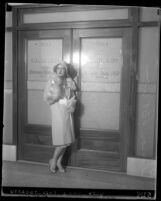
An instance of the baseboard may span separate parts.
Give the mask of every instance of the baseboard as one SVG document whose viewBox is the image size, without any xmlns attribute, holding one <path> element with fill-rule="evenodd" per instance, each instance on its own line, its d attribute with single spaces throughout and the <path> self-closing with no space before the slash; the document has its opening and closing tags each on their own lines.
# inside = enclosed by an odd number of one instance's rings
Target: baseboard
<svg viewBox="0 0 161 201">
<path fill-rule="evenodd" d="M 16 161 L 16 146 L 14 145 L 7 145 L 3 144 L 2 149 L 2 159 L 8 161 Z"/>
<path fill-rule="evenodd" d="M 152 178 L 156 178 L 156 173 L 157 165 L 156 160 L 146 159 L 141 158 L 137 158 L 129 157 L 127 161 L 127 174 L 130 175 L 146 177 Z"/>
</svg>

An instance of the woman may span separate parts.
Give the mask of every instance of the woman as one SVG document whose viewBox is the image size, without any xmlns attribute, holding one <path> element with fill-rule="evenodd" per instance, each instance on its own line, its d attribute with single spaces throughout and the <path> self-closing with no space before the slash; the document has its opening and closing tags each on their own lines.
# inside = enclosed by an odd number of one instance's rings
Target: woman
<svg viewBox="0 0 161 201">
<path fill-rule="evenodd" d="M 50 105 L 52 117 L 52 141 L 53 145 L 55 148 L 54 152 L 53 157 L 49 162 L 50 169 L 54 174 L 56 171 L 56 167 L 61 172 L 65 172 L 64 168 L 62 166 L 61 161 L 67 146 L 74 142 L 75 138 L 74 134 L 73 121 L 72 113 L 74 112 L 76 103 L 76 92 L 77 88 L 75 83 L 69 75 L 69 68 L 67 63 L 66 62 L 62 62 L 53 67 L 53 74 L 51 75 L 44 92 L 44 98 L 46 102 Z"/>
</svg>

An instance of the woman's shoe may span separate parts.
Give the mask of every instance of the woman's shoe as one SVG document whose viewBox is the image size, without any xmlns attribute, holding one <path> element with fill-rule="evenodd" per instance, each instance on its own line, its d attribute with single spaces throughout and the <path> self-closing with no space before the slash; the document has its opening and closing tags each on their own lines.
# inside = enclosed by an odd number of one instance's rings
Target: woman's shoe
<svg viewBox="0 0 161 201">
<path fill-rule="evenodd" d="M 56 162 L 55 164 L 54 159 L 50 159 L 49 164 L 49 168 L 52 173 L 55 173 L 56 171 Z"/>
<path fill-rule="evenodd" d="M 57 165 L 59 172 L 64 173 L 65 171 L 65 170 L 62 166 L 62 165 L 57 163 Z"/>
</svg>

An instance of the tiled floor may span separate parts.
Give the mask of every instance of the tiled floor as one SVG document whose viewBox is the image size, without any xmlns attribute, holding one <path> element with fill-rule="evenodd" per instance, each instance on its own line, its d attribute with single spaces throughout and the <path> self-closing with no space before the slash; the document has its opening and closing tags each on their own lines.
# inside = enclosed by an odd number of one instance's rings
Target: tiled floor
<svg viewBox="0 0 161 201">
<path fill-rule="evenodd" d="M 15 162 L 3 161 L 2 170 L 2 186 L 9 186 L 32 187 L 41 187 L 71 188 L 105 189 L 126 189 L 151 190 L 155 189 L 155 180 L 150 178 L 130 176 L 123 173 L 109 172 L 93 170 L 88 170 L 88 169 L 68 167 L 66 173 L 62 173 L 58 172 L 56 174 L 52 174 L 49 170 L 47 164 L 41 164 L 21 162 Z"/>
</svg>

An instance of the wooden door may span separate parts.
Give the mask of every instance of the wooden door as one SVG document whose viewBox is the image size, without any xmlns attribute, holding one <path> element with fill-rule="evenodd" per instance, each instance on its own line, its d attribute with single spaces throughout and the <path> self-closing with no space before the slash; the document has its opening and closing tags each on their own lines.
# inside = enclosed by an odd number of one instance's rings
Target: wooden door
<svg viewBox="0 0 161 201">
<path fill-rule="evenodd" d="M 78 72 L 78 85 L 79 89 L 78 96 L 78 104 L 74 116 L 76 141 L 72 146 L 72 150 L 68 149 L 65 157 L 66 161 L 69 165 L 83 167 L 98 169 L 109 170 L 125 171 L 126 167 L 127 152 L 129 139 L 131 114 L 130 107 L 132 65 L 131 58 L 132 53 L 131 46 L 131 32 L 130 28 L 101 28 L 97 29 L 74 29 L 72 35 L 72 30 L 50 30 L 28 31 L 19 31 L 18 58 L 18 160 L 27 160 L 32 161 L 47 162 L 52 155 L 53 150 L 51 136 L 51 116 L 49 107 L 43 100 L 43 92 L 47 79 L 47 77 L 53 66 L 62 59 L 70 63 L 71 56 L 74 65 Z M 70 46 L 73 39 L 73 47 Z"/>
<path fill-rule="evenodd" d="M 66 30 L 60 29 L 62 30 L 49 30 L 27 31 L 19 31 L 18 52 L 18 160 L 24 160 L 44 162 L 48 162 L 50 157 L 52 156 L 53 148 L 51 142 L 51 118 L 50 109 L 48 105 L 43 101 L 43 93 L 46 82 L 48 78 L 48 74 L 52 71 L 52 67 L 63 59 L 68 62 L 70 62 L 71 48 L 71 31 L 66 29 Z"/>
<path fill-rule="evenodd" d="M 73 35 L 73 63 L 77 68 L 79 72 L 78 80 L 79 90 L 79 100 L 75 114 L 76 134 L 77 139 L 72 148 L 72 162 L 73 166 L 85 167 L 90 168 L 106 170 L 126 171 L 126 164 L 128 144 L 128 135 L 130 131 L 130 93 L 131 67 L 131 30 L 128 28 L 100 28 L 98 29 L 75 29 Z"/>
</svg>

